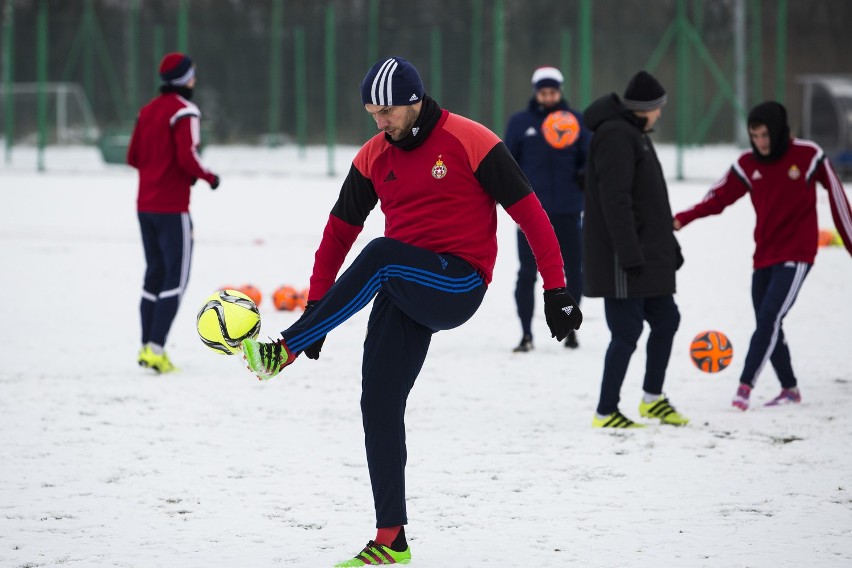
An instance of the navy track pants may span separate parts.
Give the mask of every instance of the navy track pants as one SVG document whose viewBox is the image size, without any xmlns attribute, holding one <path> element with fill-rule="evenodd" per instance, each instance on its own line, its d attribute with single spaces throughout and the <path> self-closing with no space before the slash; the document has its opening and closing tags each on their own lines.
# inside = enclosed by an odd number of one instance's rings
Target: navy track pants
<svg viewBox="0 0 852 568">
<path fill-rule="evenodd" d="M 754 271 L 752 281 L 752 298 L 756 321 L 756 328 L 751 339 L 740 381 L 753 387 L 758 376 L 768 360 L 774 369 L 783 388 L 797 387 L 797 380 L 793 372 L 790 354 L 783 331 L 782 323 L 793 304 L 812 265 L 804 262 L 787 262 Z"/>
<path fill-rule="evenodd" d="M 606 353 L 600 396 L 597 409 L 598 414 L 607 415 L 617 410 L 620 399 L 620 390 L 624 380 L 630 360 L 643 330 L 644 321 L 649 322 L 650 330 L 646 347 L 646 367 L 642 390 L 650 394 L 662 394 L 664 380 L 672 349 L 673 339 L 680 322 L 680 314 L 672 295 L 648 298 L 623 299 L 605 298 L 604 303 L 606 320 L 611 333 L 611 340 Z"/>
<path fill-rule="evenodd" d="M 563 260 L 568 292 L 580 303 L 583 289 L 582 262 L 582 214 L 568 215 L 548 215 L 558 240 Z M 517 242 L 520 267 L 517 276 L 515 292 L 516 306 L 522 329 L 522 334 L 532 336 L 532 324 L 535 302 L 535 286 L 538 276 L 537 264 L 530 246 L 523 232 L 518 228 L 517 235 Z"/>
<path fill-rule="evenodd" d="M 370 242 L 318 303 L 281 335 L 291 352 L 302 351 L 363 308 L 375 297 L 364 344 L 361 405 L 367 458 L 375 506 L 377 528 L 407 524 L 404 472 L 407 458 L 404 417 L 407 397 L 423 365 L 433 333 L 461 326 L 476 312 L 484 297 L 486 286 L 484 279 L 469 263 L 453 255 L 436 253 L 381 236 Z"/>
<path fill-rule="evenodd" d="M 178 310 L 179 304 L 188 282 L 193 244 L 192 223 L 190 213 L 149 213 L 139 212 L 138 215 L 146 263 L 140 307 L 142 344 L 151 343 L 164 346 L 169 332 Z"/>
</svg>

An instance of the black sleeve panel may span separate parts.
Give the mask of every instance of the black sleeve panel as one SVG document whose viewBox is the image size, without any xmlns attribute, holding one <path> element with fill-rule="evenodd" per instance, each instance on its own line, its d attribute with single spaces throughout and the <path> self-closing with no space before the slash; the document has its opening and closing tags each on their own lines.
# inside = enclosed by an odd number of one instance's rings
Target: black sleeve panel
<svg viewBox="0 0 852 568">
<path fill-rule="evenodd" d="M 492 196 L 505 210 L 532 193 L 532 188 L 527 178 L 510 153 L 505 143 L 500 140 L 487 154 L 482 160 L 474 174 L 487 193 Z"/>
<path fill-rule="evenodd" d="M 371 180 L 362 175 L 360 171 L 353 164 L 342 185 L 338 199 L 332 209 L 331 214 L 351 225 L 362 227 L 367 217 L 378 202 L 378 198 Z"/>
</svg>

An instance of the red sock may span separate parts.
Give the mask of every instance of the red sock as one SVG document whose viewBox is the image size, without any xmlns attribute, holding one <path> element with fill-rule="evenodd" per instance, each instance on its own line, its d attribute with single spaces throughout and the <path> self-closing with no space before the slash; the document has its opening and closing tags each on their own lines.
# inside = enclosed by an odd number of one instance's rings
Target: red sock
<svg viewBox="0 0 852 568">
<path fill-rule="evenodd" d="M 390 547 L 400 532 L 401 526 L 393 526 L 395 527 L 378 528 L 376 538 L 374 539 L 376 543 L 389 547 Z"/>
</svg>

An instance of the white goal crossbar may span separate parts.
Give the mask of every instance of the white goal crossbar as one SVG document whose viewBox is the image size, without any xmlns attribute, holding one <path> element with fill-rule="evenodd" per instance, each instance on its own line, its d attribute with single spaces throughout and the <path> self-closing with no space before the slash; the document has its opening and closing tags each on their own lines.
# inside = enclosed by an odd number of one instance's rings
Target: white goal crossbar
<svg viewBox="0 0 852 568">
<path fill-rule="evenodd" d="M 100 134 L 88 99 L 81 85 L 73 82 L 49 82 L 44 84 L 34 83 L 12 83 L 7 90 L 6 85 L 0 84 L 0 116 L 2 116 L 2 109 L 6 103 L 6 97 L 10 92 L 12 96 L 25 96 L 34 98 L 41 92 L 54 98 L 56 139 L 57 144 L 68 144 L 82 141 L 91 143 L 96 141 Z M 71 105 L 75 105 L 82 122 L 81 126 L 72 126 L 69 118 Z"/>
</svg>

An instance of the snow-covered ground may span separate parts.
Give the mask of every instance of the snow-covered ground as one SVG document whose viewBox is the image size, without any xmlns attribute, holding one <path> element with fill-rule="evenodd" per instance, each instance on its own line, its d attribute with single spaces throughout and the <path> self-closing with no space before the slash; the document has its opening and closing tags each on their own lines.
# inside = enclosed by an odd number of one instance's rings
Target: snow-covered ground
<svg viewBox="0 0 852 568">
<path fill-rule="evenodd" d="M 33 150 L 15 147 L 12 163 L 0 163 L 0 284 L 7 297 L 0 305 L 0 567 L 326 567 L 355 554 L 375 533 L 359 412 L 360 355 L 368 309 L 330 334 L 319 361 L 301 359 L 273 381 L 260 384 L 238 361 L 206 350 L 195 334 L 195 313 L 202 300 L 220 286 L 252 283 L 264 292 L 262 335 L 275 335 L 298 315 L 273 309 L 270 294 L 280 284 L 306 287 L 318 239 L 355 148 L 337 148 L 331 177 L 324 148 L 310 149 L 304 158 L 294 149 L 208 147 L 203 158 L 223 179 L 215 193 L 201 183 L 192 191 L 196 244 L 191 280 L 166 348 L 181 372 L 161 377 L 136 366 L 143 257 L 135 214 L 135 172 L 122 166 L 104 166 L 94 149 L 49 149 L 44 173 L 37 173 Z M 755 567 L 852 566 L 852 356 L 852 260 L 842 247 L 823 248 L 785 325 L 803 395 L 801 407 L 762 409 L 780 388 L 771 369 L 764 370 L 753 395 L 757 408 L 741 414 L 730 407 L 753 324 L 750 296 L 753 211 L 745 199 L 718 217 L 697 222 L 678 234 L 686 256 L 675 297 L 683 315 L 665 385 L 671 400 L 693 421 L 683 429 L 655 425 L 640 431 L 601 431 L 590 428 L 608 337 L 600 299 L 584 299 L 580 350 L 570 351 L 550 339 L 538 305 L 534 353 L 511 353 L 521 334 L 512 297 L 517 263 L 512 222 L 501 212 L 495 280 L 477 316 L 459 329 L 438 334 L 407 406 L 409 539 L 417 567 Z M 694 203 L 739 154 L 732 146 L 692 150 L 685 156 L 686 181 L 676 181 L 674 149 L 660 148 L 675 211 Z M 715 376 L 701 373 L 689 361 L 688 346 L 696 332 L 717 328 L 730 336 L 736 353 L 731 367 Z M 623 387 L 622 411 L 636 419 L 644 361 L 644 336 Z M 382 232 L 381 212 L 375 210 L 355 249 Z M 820 225 L 832 227 L 826 194 L 819 190 Z"/>
</svg>

